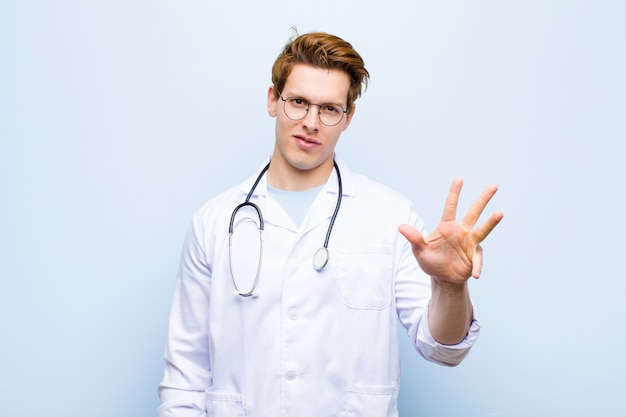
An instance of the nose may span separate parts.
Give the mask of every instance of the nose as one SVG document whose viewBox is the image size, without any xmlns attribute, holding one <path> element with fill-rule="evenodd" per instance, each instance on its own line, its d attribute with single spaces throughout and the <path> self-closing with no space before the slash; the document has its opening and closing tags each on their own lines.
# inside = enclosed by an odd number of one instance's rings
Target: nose
<svg viewBox="0 0 626 417">
<path fill-rule="evenodd" d="M 302 120 L 302 124 L 307 130 L 314 131 L 318 131 L 320 122 L 319 115 L 320 107 L 314 104 L 310 104 L 306 115 Z"/>
</svg>

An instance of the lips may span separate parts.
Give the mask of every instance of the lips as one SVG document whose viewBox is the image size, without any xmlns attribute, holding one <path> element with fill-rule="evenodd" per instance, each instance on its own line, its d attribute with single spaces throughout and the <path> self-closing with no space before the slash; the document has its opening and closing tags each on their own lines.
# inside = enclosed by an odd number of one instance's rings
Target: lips
<svg viewBox="0 0 626 417">
<path fill-rule="evenodd" d="M 294 135 L 294 137 L 297 141 L 301 147 L 303 147 L 307 149 L 309 149 L 321 144 L 320 142 L 314 139 L 299 135 Z"/>
</svg>

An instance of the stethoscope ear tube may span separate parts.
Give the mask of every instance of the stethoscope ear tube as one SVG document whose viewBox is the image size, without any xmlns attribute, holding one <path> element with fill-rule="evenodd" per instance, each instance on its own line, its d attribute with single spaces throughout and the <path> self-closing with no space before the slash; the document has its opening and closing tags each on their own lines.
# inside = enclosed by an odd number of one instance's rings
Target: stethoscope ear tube
<svg viewBox="0 0 626 417">
<path fill-rule="evenodd" d="M 260 208 L 255 204 L 249 201 L 255 189 L 263 175 L 268 169 L 270 164 L 268 163 L 262 170 L 249 192 L 244 202 L 238 205 L 232 212 L 229 227 L 229 264 L 231 273 L 231 277 L 235 288 L 232 295 L 238 295 L 244 297 L 248 297 L 252 296 L 256 297 L 259 295 L 256 289 L 259 279 L 262 264 L 263 254 L 263 242 L 264 220 Z M 242 208 L 247 206 L 254 208 L 257 213 L 259 221 L 259 240 L 260 246 L 259 261 L 254 282 L 249 292 L 243 293 L 240 291 L 234 276 L 232 261 L 232 241 L 234 228 L 234 224 L 237 212 Z"/>
<path fill-rule="evenodd" d="M 249 201 L 245 201 L 237 206 L 233 211 L 231 217 L 229 227 L 229 234 L 232 236 L 234 228 L 234 223 L 236 216 L 237 212 L 242 208 L 246 206 L 251 207 L 255 209 L 258 215 L 259 221 L 259 228 L 262 232 L 264 229 L 264 220 L 260 208 L 255 204 Z"/>
<path fill-rule="evenodd" d="M 262 265 L 263 253 L 263 239 L 264 221 L 260 210 L 257 205 L 246 201 L 236 207 L 231 217 L 229 229 L 229 251 L 228 251 L 231 276 L 235 290 L 233 291 L 233 295 L 238 295 L 244 297 L 258 297 L 259 294 L 256 290 L 260 275 Z M 260 248 L 258 265 L 254 282 L 249 292 L 242 293 L 237 284 L 234 274 L 232 259 L 232 249 L 233 227 L 235 216 L 238 210 L 245 206 L 250 206 L 256 209 L 259 217 L 259 242 Z"/>
</svg>

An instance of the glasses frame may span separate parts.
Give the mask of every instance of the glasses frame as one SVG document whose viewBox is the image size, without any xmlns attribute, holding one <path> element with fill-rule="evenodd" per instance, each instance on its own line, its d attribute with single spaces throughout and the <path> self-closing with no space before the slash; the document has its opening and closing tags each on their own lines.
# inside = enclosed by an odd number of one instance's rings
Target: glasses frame
<svg viewBox="0 0 626 417">
<path fill-rule="evenodd" d="M 292 96 L 285 98 L 283 97 L 281 92 L 278 92 L 280 99 L 284 102 L 283 109 L 284 113 L 290 120 L 297 121 L 304 119 L 308 114 L 309 110 L 311 106 L 317 106 L 319 109 L 318 114 L 318 118 L 320 122 L 324 125 L 328 127 L 332 127 L 338 125 L 344 119 L 344 115 L 348 114 L 348 110 L 343 108 L 344 107 L 340 105 L 335 103 L 327 103 L 319 104 L 311 103 L 302 97 Z M 300 118 L 293 118 L 287 113 L 286 106 L 287 101 L 292 99 L 298 99 L 303 101 L 307 105 L 305 114 Z M 327 106 L 329 105 L 341 109 L 342 114 L 340 119 L 336 123 L 332 124 L 327 124 L 322 120 L 321 109 L 323 106 Z"/>
</svg>

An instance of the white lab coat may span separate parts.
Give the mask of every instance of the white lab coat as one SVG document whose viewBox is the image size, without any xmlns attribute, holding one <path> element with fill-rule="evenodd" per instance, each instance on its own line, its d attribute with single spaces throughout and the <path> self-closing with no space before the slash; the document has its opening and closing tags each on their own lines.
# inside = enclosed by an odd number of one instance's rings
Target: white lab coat
<svg viewBox="0 0 626 417">
<path fill-rule="evenodd" d="M 362 176 L 350 172 L 344 163 L 339 162 L 343 185 L 343 200 L 329 241 L 330 261 L 320 273 L 312 267 L 312 255 L 323 244 L 338 193 L 337 177 L 334 171 L 298 229 L 267 192 L 266 175 L 259 183 L 251 200 L 261 208 L 265 222 L 263 257 L 258 289 L 260 296 L 246 298 L 231 295 L 234 288 L 229 265 L 228 227 L 233 208 L 244 200 L 256 176 L 210 200 L 195 214 L 184 246 L 171 313 L 164 376 L 159 388 L 161 402 L 159 417 L 219 417 L 244 416 L 265 417 L 396 416 L 400 366 L 396 324 L 399 317 L 419 353 L 428 360 L 447 365 L 456 365 L 463 359 L 478 335 L 479 325 L 475 320 L 466 339 L 454 346 L 442 346 L 430 337 L 426 318 L 431 280 L 419 268 L 409 245 L 396 229 L 403 222 L 423 230 L 423 225 L 407 198 Z M 233 266 L 240 291 L 249 291 L 256 273 L 259 253 L 258 232 L 250 217 L 242 212 L 236 222 L 233 252 Z"/>
</svg>

